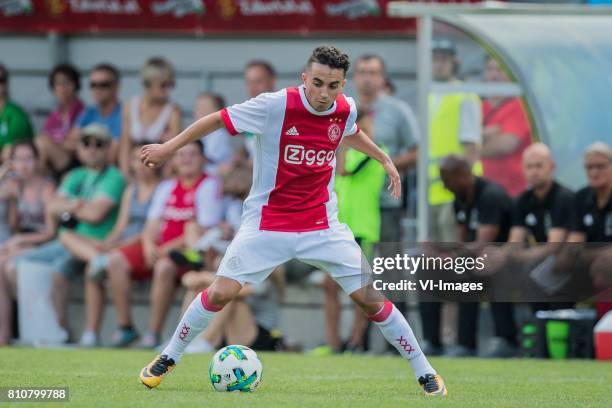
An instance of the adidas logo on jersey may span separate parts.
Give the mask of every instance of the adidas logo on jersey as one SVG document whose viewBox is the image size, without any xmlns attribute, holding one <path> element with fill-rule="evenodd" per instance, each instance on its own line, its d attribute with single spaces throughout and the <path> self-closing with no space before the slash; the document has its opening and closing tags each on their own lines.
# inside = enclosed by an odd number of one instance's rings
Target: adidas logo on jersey
<svg viewBox="0 0 612 408">
<path fill-rule="evenodd" d="M 300 134 L 295 126 L 293 126 L 285 132 L 285 135 L 290 136 L 297 136 Z"/>
</svg>

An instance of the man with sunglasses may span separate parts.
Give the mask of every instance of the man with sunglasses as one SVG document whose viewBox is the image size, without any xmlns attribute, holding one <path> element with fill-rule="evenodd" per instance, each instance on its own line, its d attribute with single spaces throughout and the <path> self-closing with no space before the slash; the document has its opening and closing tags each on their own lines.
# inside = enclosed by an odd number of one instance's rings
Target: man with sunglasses
<svg viewBox="0 0 612 408">
<path fill-rule="evenodd" d="M 102 63 L 95 66 L 91 72 L 89 82 L 92 97 L 94 104 L 86 107 L 77 120 L 75 126 L 72 130 L 70 136 L 73 141 L 78 142 L 79 138 L 79 134 L 88 124 L 97 123 L 105 125 L 108 129 L 112 137 L 112 156 L 114 161 L 116 155 L 116 151 L 121 133 L 122 117 L 122 106 L 118 96 L 120 80 L 120 74 L 117 68 L 110 64 Z"/>
<path fill-rule="evenodd" d="M 574 216 L 571 223 L 571 231 L 568 238 L 568 242 L 581 242 L 592 243 L 583 252 L 583 257 L 592 259 L 589 272 L 593 276 L 610 269 L 606 257 L 610 257 L 612 238 L 612 149 L 607 143 L 599 141 L 588 146 L 585 151 L 584 158 L 584 166 L 587 178 L 588 184 L 575 194 L 573 205 Z M 612 301 L 608 301 L 612 296 L 609 289 L 596 303 L 598 318 L 612 309 Z"/>
<path fill-rule="evenodd" d="M 115 224 L 125 183 L 125 179 L 117 167 L 111 164 L 109 152 L 112 138 L 107 128 L 99 124 L 91 124 L 82 129 L 77 146 L 77 153 L 82 165 L 66 174 L 54 198 L 48 203 L 47 210 L 58 221 L 60 234 L 67 229 L 71 229 L 84 240 L 104 240 Z M 69 281 L 84 269 L 84 263 L 79 261 L 57 238 L 21 256 L 14 263 L 20 271 L 21 260 L 48 265 L 49 270 L 53 273 L 53 288 L 52 299 L 57 315 L 58 323 L 62 328 L 67 329 L 67 318 L 66 314 L 68 297 Z"/>
</svg>

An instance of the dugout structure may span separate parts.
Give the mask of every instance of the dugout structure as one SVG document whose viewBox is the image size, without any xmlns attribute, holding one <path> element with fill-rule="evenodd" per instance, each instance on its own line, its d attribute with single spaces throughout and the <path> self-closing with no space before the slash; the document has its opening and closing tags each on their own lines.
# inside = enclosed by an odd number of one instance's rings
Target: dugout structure
<svg viewBox="0 0 612 408">
<path fill-rule="evenodd" d="M 511 4 L 495 2 L 477 4 L 441 5 L 398 1 L 389 3 L 388 12 L 393 17 L 418 18 L 417 45 L 418 116 L 421 135 L 418 166 L 418 240 L 427 240 L 428 221 L 427 182 L 429 126 L 428 94 L 435 93 L 473 92 L 480 95 L 521 96 L 529 113 L 534 137 L 549 145 L 557 162 L 557 177 L 570 187 L 577 188 L 586 182 L 581 160 L 585 147 L 596 140 L 612 142 L 612 115 L 609 110 L 612 99 L 612 7 L 604 6 Z M 470 37 L 498 60 L 515 83 L 496 84 L 477 82 L 465 82 L 460 85 L 433 83 L 431 77 L 431 43 L 434 36 L 434 22 L 451 26 Z"/>
</svg>

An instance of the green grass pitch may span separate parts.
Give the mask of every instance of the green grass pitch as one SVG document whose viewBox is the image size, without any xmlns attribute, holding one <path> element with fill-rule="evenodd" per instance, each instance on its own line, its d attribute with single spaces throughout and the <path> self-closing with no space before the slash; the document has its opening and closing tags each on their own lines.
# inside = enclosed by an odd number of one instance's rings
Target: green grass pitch
<svg viewBox="0 0 612 408">
<path fill-rule="evenodd" d="M 213 390 L 208 380 L 207 369 L 211 355 L 187 355 L 157 389 L 149 390 L 138 381 L 138 371 L 152 359 L 154 352 L 110 350 L 44 350 L 17 348 L 2 348 L 0 354 L 3 374 L 0 378 L 0 386 L 70 386 L 70 402 L 49 404 L 33 403 L 16 403 L 16 407 L 66 406 L 73 407 L 215 407 L 375 407 L 431 406 L 500 407 L 612 407 L 612 363 L 588 361 L 486 360 L 474 359 L 431 359 L 432 363 L 445 378 L 449 392 L 448 399 L 434 399 L 422 396 L 407 362 L 398 357 L 384 356 L 347 356 L 313 357 L 299 354 L 259 353 L 264 369 L 262 385 L 255 393 L 218 393 Z M 0 407 L 9 405 L 0 401 Z"/>
</svg>

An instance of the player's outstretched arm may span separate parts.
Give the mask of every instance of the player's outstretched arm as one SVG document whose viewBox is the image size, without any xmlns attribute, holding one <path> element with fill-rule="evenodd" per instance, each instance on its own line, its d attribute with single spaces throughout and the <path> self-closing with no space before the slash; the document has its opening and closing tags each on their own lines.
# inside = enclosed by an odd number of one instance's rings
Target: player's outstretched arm
<svg viewBox="0 0 612 408">
<path fill-rule="evenodd" d="M 363 131 L 359 130 L 356 134 L 347 136 L 343 139 L 343 143 L 347 146 L 359 151 L 380 162 L 388 175 L 390 180 L 388 188 L 394 198 L 398 199 L 401 194 L 401 182 L 399 174 L 391 158 L 374 143 Z"/>
<path fill-rule="evenodd" d="M 173 154 L 182 147 L 209 134 L 219 129 L 224 126 L 220 112 L 215 112 L 199 119 L 183 131 L 163 144 L 153 144 L 144 146 L 141 151 L 141 161 L 146 165 L 150 167 L 155 167 L 161 165 Z"/>
</svg>

